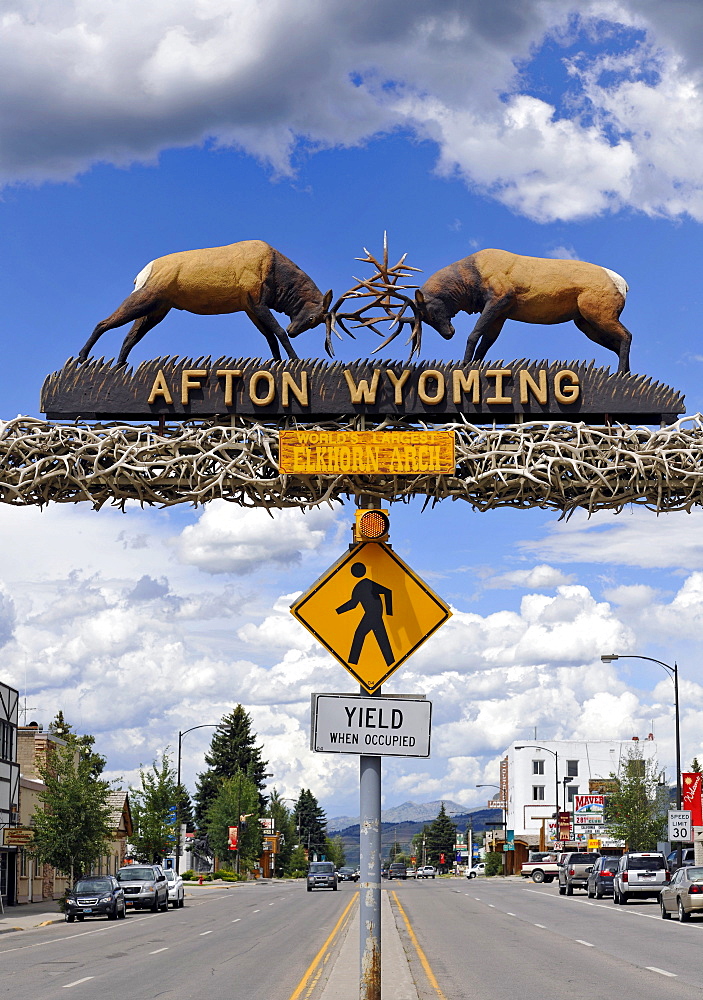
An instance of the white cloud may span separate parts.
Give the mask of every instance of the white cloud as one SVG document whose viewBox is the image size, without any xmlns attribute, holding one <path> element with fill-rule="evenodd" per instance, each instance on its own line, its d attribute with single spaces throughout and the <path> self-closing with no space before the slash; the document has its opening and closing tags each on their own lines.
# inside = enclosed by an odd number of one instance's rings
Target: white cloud
<svg viewBox="0 0 703 1000">
<path fill-rule="evenodd" d="M 600 512 L 590 517 L 579 511 L 567 522 L 553 522 L 548 526 L 546 538 L 518 543 L 523 552 L 559 563 L 594 563 L 635 566 L 650 569 L 656 568 L 697 569 L 703 563 L 703 511 L 697 510 L 690 512 L 670 512 L 663 516 L 639 508 L 616 516 L 608 512 Z"/>
<path fill-rule="evenodd" d="M 270 515 L 266 510 L 242 508 L 224 501 L 212 501 L 205 509 L 196 523 L 185 528 L 180 537 L 177 549 L 181 561 L 211 574 L 228 573 L 248 574 L 261 569 L 269 563 L 290 566 L 300 562 L 302 552 L 318 549 L 325 539 L 325 534 L 335 524 L 335 514 L 330 508 L 316 508 L 305 514 L 296 509 L 275 510 Z"/>
<path fill-rule="evenodd" d="M 527 570 L 516 570 L 490 577 L 483 581 L 483 586 L 489 589 L 510 588 L 551 589 L 560 585 L 574 582 L 576 576 L 565 574 L 560 570 L 546 564 L 542 564 Z"/>
<path fill-rule="evenodd" d="M 437 143 L 439 171 L 460 176 L 471 186 L 536 219 L 573 219 L 630 206 L 654 214 L 703 216 L 700 16 L 695 2 L 642 0 L 523 0 L 496 0 L 488 9 L 482 0 L 436 0 L 434 4 L 380 0 L 372 5 L 344 0 L 261 0 L 154 1 L 147 11 L 135 0 L 70 0 L 54 6 L 14 0 L 2 16 L 0 39 L 0 178 L 6 182 L 70 178 L 96 163 L 153 162 L 162 150 L 204 144 L 241 147 L 283 173 L 292 173 L 299 150 L 354 145 L 400 128 Z M 568 88 L 548 100 L 529 91 L 530 65 L 543 42 L 572 44 L 588 38 L 589 58 L 570 55 Z M 621 46 L 607 44 L 616 32 Z"/>
</svg>

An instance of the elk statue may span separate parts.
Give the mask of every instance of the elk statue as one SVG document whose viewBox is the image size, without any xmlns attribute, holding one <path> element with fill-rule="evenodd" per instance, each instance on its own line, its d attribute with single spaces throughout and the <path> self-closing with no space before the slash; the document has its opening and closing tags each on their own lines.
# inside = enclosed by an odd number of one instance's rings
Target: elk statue
<svg viewBox="0 0 703 1000">
<path fill-rule="evenodd" d="M 117 365 L 124 365 L 132 348 L 174 308 L 201 315 L 226 314 L 243 311 L 265 337 L 274 360 L 281 360 L 280 344 L 292 360 L 297 358 L 289 339 L 324 322 L 326 326 L 325 349 L 333 356 L 332 344 L 333 314 L 330 310 L 332 290 L 323 295 L 309 276 L 289 259 L 265 242 L 252 240 L 221 247 L 177 252 L 148 263 L 136 277 L 134 290 L 110 316 L 98 323 L 78 356 L 79 361 L 85 361 L 92 347 L 103 333 L 133 321 L 133 325 L 123 342 L 117 361 Z M 270 310 L 285 313 L 291 320 L 286 332 L 278 323 Z"/>
<path fill-rule="evenodd" d="M 620 275 L 602 266 L 571 259 L 547 259 L 524 256 L 498 249 L 483 249 L 438 271 L 415 292 L 415 301 L 405 300 L 413 309 L 415 319 L 399 318 L 399 326 L 390 339 L 398 334 L 404 324 L 412 324 L 412 353 L 420 354 L 422 321 L 427 323 L 447 340 L 456 333 L 451 321 L 459 311 L 481 314 L 467 341 L 464 363 L 482 360 L 497 339 L 506 320 L 512 319 L 527 323 L 551 325 L 571 320 L 592 341 L 614 352 L 618 357 L 618 374 L 628 373 L 631 335 L 619 320 L 629 287 Z"/>
</svg>

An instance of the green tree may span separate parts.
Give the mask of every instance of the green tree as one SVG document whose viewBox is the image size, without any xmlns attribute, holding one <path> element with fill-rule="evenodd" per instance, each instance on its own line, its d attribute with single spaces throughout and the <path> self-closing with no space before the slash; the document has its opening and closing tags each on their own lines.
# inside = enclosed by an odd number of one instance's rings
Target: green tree
<svg viewBox="0 0 703 1000">
<path fill-rule="evenodd" d="M 294 816 L 299 835 L 299 841 L 308 852 L 308 856 L 311 860 L 313 854 L 321 855 L 325 853 L 326 847 L 326 815 L 309 789 L 301 789 L 299 796 L 294 808 Z"/>
<path fill-rule="evenodd" d="M 664 839 L 666 814 L 666 807 L 659 781 L 659 769 L 655 760 L 644 760 L 641 749 L 634 745 L 628 749 L 627 757 L 622 760 L 617 775 L 610 775 L 616 780 L 617 788 L 608 795 L 605 821 L 609 836 L 625 841 L 630 851 L 643 851 L 654 850 L 658 840 Z"/>
<path fill-rule="evenodd" d="M 702 773 L 703 769 L 700 764 L 697 757 L 694 757 L 690 766 L 690 773 Z"/>
<path fill-rule="evenodd" d="M 485 856 L 485 862 L 486 866 L 485 871 L 486 876 L 493 876 L 502 874 L 503 870 L 503 858 L 501 854 L 496 852 L 488 852 Z"/>
<path fill-rule="evenodd" d="M 302 875 L 306 873 L 308 867 L 308 863 L 305 851 L 302 844 L 298 844 L 291 853 L 287 874 L 294 876 Z"/>
<path fill-rule="evenodd" d="M 98 778 L 103 772 L 106 765 L 106 758 L 92 750 L 95 742 L 95 737 L 91 735 L 78 735 L 73 732 L 73 727 L 65 720 L 62 710 L 58 710 L 57 714 L 48 727 L 48 732 L 63 740 L 70 746 L 78 750 L 79 754 L 90 763 L 91 773 L 94 778 Z"/>
<path fill-rule="evenodd" d="M 454 846 L 456 842 L 456 826 L 447 815 L 443 801 L 438 815 L 434 821 L 430 824 L 427 835 L 427 848 L 428 862 L 445 870 L 451 866 L 454 856 Z M 443 853 L 445 860 L 441 864 L 440 857 Z"/>
<path fill-rule="evenodd" d="M 326 837 L 325 848 L 325 855 L 326 859 L 333 862 L 336 868 L 344 866 L 346 862 L 346 857 L 343 844 L 342 837 L 338 835 L 333 838 Z"/>
<path fill-rule="evenodd" d="M 214 733 L 209 751 L 204 758 L 209 768 L 199 775 L 195 796 L 195 822 L 199 830 L 204 828 L 209 807 L 219 794 L 222 786 L 222 780 L 242 773 L 256 785 L 259 796 L 259 811 L 264 812 L 267 798 L 262 793 L 269 775 L 266 769 L 268 763 L 261 758 L 261 747 L 256 746 L 256 736 L 252 730 L 252 719 L 240 703 L 232 712 L 224 716 Z"/>
<path fill-rule="evenodd" d="M 50 747 L 46 761 L 37 763 L 37 769 L 45 786 L 38 796 L 41 804 L 37 805 L 32 817 L 34 832 L 32 853 L 41 863 L 45 863 L 68 875 L 72 886 L 76 877 L 89 872 L 97 859 L 106 853 L 111 834 L 111 811 L 108 804 L 109 782 L 94 777 L 93 764 L 89 757 L 81 756 L 73 745 Z"/>
<path fill-rule="evenodd" d="M 222 867 L 223 860 L 232 858 L 238 871 L 247 870 L 258 864 L 263 848 L 263 831 L 259 819 L 259 796 L 257 784 L 241 772 L 235 776 L 223 779 L 219 793 L 209 808 L 206 819 L 206 830 L 211 849 Z M 229 827 L 239 826 L 237 852 L 229 852 Z"/>
<path fill-rule="evenodd" d="M 178 799 L 175 773 L 168 752 L 163 752 L 160 762 L 154 761 L 150 769 L 140 768 L 140 788 L 130 788 L 130 798 L 134 829 L 131 841 L 135 849 L 138 860 L 146 862 L 157 862 L 162 860 L 165 854 L 171 853 L 175 847 L 175 835 L 176 831 L 174 813 Z"/>
<path fill-rule="evenodd" d="M 423 865 L 425 862 L 423 851 L 423 844 L 426 849 L 427 840 L 427 836 L 429 832 L 429 827 L 426 823 L 420 832 L 416 833 L 412 838 L 412 843 L 413 853 L 417 860 L 417 865 Z"/>
<path fill-rule="evenodd" d="M 274 832 L 280 833 L 278 853 L 275 858 L 275 874 L 280 875 L 289 874 L 291 866 L 291 860 L 293 852 L 298 842 L 295 822 L 290 810 L 285 806 L 284 802 L 275 787 L 270 794 L 268 810 L 274 824 Z"/>
</svg>

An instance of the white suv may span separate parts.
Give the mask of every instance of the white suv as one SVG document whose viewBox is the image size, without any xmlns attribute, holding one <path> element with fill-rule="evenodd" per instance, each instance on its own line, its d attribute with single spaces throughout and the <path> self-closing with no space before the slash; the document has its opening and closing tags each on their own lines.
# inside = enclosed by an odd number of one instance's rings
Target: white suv
<svg viewBox="0 0 703 1000">
<path fill-rule="evenodd" d="M 623 855 L 620 859 L 613 883 L 613 903 L 618 904 L 625 904 L 630 896 L 641 898 L 652 897 L 657 898 L 662 887 L 669 882 L 671 876 L 668 870 L 665 856 L 658 852 L 630 852 Z"/>
</svg>

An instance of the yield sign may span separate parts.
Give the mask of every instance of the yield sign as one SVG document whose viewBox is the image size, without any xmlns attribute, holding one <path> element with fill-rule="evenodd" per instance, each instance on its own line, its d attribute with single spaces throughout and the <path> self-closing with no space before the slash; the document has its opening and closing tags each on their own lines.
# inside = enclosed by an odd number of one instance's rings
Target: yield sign
<svg viewBox="0 0 703 1000">
<path fill-rule="evenodd" d="M 291 606 L 291 612 L 358 681 L 371 694 L 433 633 L 452 615 L 449 608 L 385 543 L 367 542 L 355 546 L 335 563 L 310 589 Z"/>
</svg>

